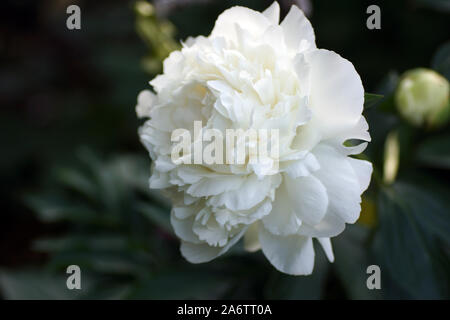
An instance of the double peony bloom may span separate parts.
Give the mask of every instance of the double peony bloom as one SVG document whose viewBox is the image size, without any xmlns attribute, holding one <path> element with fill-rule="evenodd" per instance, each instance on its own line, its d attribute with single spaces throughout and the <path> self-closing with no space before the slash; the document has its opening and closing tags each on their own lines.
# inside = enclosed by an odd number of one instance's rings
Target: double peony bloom
<svg viewBox="0 0 450 320">
<path fill-rule="evenodd" d="M 362 192 L 368 187 L 372 171 L 371 163 L 350 157 L 363 151 L 367 143 L 347 148 L 343 143 L 350 139 L 370 141 L 367 123 L 362 115 L 364 98 L 364 91 L 360 77 L 351 63 L 332 51 L 317 49 L 313 27 L 299 8 L 293 5 L 284 20 L 279 24 L 280 6 L 275 2 L 262 13 L 242 7 L 234 7 L 223 12 L 218 18 L 210 35 L 187 39 L 180 51 L 174 51 L 164 62 L 164 72 L 150 82 L 156 94 L 146 89 L 138 97 L 137 114 L 149 118 L 139 130 L 141 140 L 148 150 L 153 161 L 150 188 L 164 189 L 173 202 L 171 222 L 176 234 L 181 240 L 181 254 L 192 263 L 207 262 L 223 254 L 242 238 L 247 251 L 261 250 L 275 268 L 287 274 L 304 275 L 312 273 L 314 264 L 313 238 L 317 239 L 330 261 L 334 260 L 330 238 L 344 231 L 346 223 L 354 223 L 359 217 Z M 171 141 L 172 131 L 182 128 L 193 131 L 194 121 L 201 121 L 205 129 L 215 129 L 223 132 L 227 129 L 279 129 L 279 151 L 276 159 L 268 157 L 257 163 L 231 164 L 175 164 L 170 157 L 175 142 Z"/>
</svg>

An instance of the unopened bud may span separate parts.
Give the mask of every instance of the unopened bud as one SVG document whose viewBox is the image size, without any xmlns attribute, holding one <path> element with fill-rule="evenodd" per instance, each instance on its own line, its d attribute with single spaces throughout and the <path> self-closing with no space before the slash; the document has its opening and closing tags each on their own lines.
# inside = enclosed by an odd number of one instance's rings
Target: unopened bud
<svg viewBox="0 0 450 320">
<path fill-rule="evenodd" d="M 441 126 L 447 122 L 450 111 L 449 98 L 449 84 L 448 80 L 433 70 L 422 68 L 418 68 L 406 72 L 401 78 L 395 94 L 395 99 L 398 111 L 407 121 L 416 126 L 424 126 L 429 128 Z"/>
</svg>

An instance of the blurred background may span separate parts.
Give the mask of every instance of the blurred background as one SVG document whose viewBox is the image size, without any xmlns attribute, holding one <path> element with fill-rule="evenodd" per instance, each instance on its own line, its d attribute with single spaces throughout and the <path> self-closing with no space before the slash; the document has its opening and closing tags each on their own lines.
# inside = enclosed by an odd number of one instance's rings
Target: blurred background
<svg viewBox="0 0 450 320">
<path fill-rule="evenodd" d="M 179 253 L 179 242 L 172 232 L 169 221 L 170 204 L 158 194 L 149 190 L 150 161 L 136 134 L 140 124 L 134 111 L 137 95 L 161 69 L 161 61 L 188 36 L 208 35 L 218 14 L 232 5 L 242 5 L 261 11 L 273 1 L 169 0 L 149 1 L 16 0 L 0 2 L 0 129 L 3 145 L 0 160 L 2 206 L 0 216 L 0 297 L 4 299 L 241 299 L 448 299 L 450 295 L 450 143 L 448 80 L 450 76 L 450 0 L 361 1 L 280 0 L 283 17 L 292 4 L 297 4 L 306 12 L 314 27 L 318 47 L 335 51 L 352 62 L 361 76 L 367 94 L 364 114 L 368 118 L 372 141 L 364 156 L 374 163 L 373 182 L 363 198 L 361 218 L 333 241 L 336 259 L 334 264 L 328 263 L 318 247 L 314 274 L 306 277 L 292 277 L 278 273 L 260 253 L 248 254 L 239 245 L 212 263 L 193 265 L 185 262 Z M 74 263 L 82 269 L 82 290 L 68 290 L 66 268 Z M 81 30 L 68 30 L 66 9 L 71 3 L 81 7 Z M 366 7 L 376 3 L 381 9 L 381 30 L 368 30 Z M 381 267 L 381 290 L 367 290 L 367 266 L 374 264 Z"/>
</svg>

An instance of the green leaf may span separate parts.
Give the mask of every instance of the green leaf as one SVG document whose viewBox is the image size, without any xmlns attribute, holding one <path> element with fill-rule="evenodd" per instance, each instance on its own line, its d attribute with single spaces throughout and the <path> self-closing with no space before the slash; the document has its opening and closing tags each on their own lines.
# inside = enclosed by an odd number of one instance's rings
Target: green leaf
<svg viewBox="0 0 450 320">
<path fill-rule="evenodd" d="M 219 297 L 229 288 L 231 282 L 219 274 L 202 271 L 187 270 L 186 266 L 182 271 L 173 271 L 165 272 L 160 274 L 154 275 L 148 280 L 143 280 L 128 298 L 133 299 L 211 299 Z"/>
<path fill-rule="evenodd" d="M 130 249 L 128 242 L 126 237 L 116 234 L 97 234 L 93 235 L 88 235 L 82 234 L 78 235 L 70 234 L 69 235 L 57 238 L 43 238 L 36 241 L 33 246 L 36 250 L 44 252 L 59 252 L 80 249 L 78 250 L 101 251 L 126 251 Z"/>
<path fill-rule="evenodd" d="M 77 264 L 83 269 L 102 274 L 113 275 L 120 275 L 127 276 L 144 274 L 150 270 L 151 262 L 149 256 L 142 257 L 130 252 L 109 252 L 99 251 L 79 250 L 65 251 L 52 255 L 47 266 L 49 269 L 56 270 L 67 267 L 68 265 Z"/>
<path fill-rule="evenodd" d="M 150 173 L 150 168 L 149 161 L 143 157 L 138 156 L 134 155 L 121 155 L 121 156 L 113 160 L 111 164 L 111 169 L 118 177 L 120 181 L 130 187 L 135 188 L 140 191 L 149 192 L 148 180 Z"/>
<path fill-rule="evenodd" d="M 381 102 L 384 97 L 383 95 L 367 93 L 365 93 L 364 96 L 364 108 L 366 109 L 371 108 L 375 106 L 379 103 Z"/>
<path fill-rule="evenodd" d="M 339 279 L 346 291 L 348 299 L 381 299 L 383 292 L 378 290 L 368 290 L 366 283 L 368 276 L 366 272 L 368 266 L 376 263 L 370 255 L 366 245 L 369 234 L 369 229 L 360 225 L 348 225 L 345 231 L 339 236 L 333 239 L 333 248 L 335 256 L 335 261 L 333 266 Z"/>
<path fill-rule="evenodd" d="M 393 94 L 397 86 L 399 78 L 399 75 L 397 71 L 391 70 L 386 74 L 377 86 L 375 91 L 385 96 L 385 97 L 389 96 Z"/>
<path fill-rule="evenodd" d="M 448 188 L 443 188 L 435 183 L 431 185 L 422 178 L 421 180 L 414 183 L 399 183 L 394 186 L 398 197 L 405 200 L 410 208 L 410 212 L 422 229 L 431 235 L 438 237 L 448 245 L 450 245 L 450 209 L 449 211 L 450 204 L 449 197 L 450 193 Z M 423 186 L 419 186 L 421 182 Z"/>
<path fill-rule="evenodd" d="M 40 270 L 26 270 L 18 272 L 14 271 L 8 271 L 2 270 L 0 273 L 0 286 L 2 294 L 6 299 L 15 300 L 19 299 L 24 300 L 53 300 L 78 299 L 82 294 L 84 290 L 69 290 L 66 285 L 66 278 L 64 273 L 58 274 L 53 274 Z M 82 289 L 83 287 L 84 283 L 82 283 Z"/>
<path fill-rule="evenodd" d="M 416 0 L 417 3 L 423 6 L 428 8 L 433 9 L 439 12 L 450 12 L 450 2 L 447 0 Z"/>
<path fill-rule="evenodd" d="M 133 288 L 133 285 L 130 283 L 117 283 L 109 281 L 105 281 L 93 287 L 89 292 L 82 296 L 84 300 L 121 300 L 125 299 L 129 295 Z"/>
<path fill-rule="evenodd" d="M 136 209 L 139 212 L 145 217 L 151 221 L 155 226 L 159 227 L 169 234 L 173 234 L 173 230 L 170 221 L 170 213 L 166 209 L 153 205 L 149 203 L 141 203 L 143 202 L 137 204 Z"/>
<path fill-rule="evenodd" d="M 57 171 L 57 175 L 60 182 L 64 185 L 84 195 L 89 198 L 94 199 L 98 196 L 98 186 L 93 183 L 92 179 L 88 177 L 82 172 L 80 170 L 76 170 L 72 168 L 62 168 Z"/>
<path fill-rule="evenodd" d="M 417 157 L 417 161 L 422 164 L 428 166 L 441 169 L 450 169 L 450 135 L 443 135 L 425 141 L 418 147 L 416 155 Z"/>
<path fill-rule="evenodd" d="M 30 195 L 25 197 L 25 201 L 28 206 L 37 212 L 39 218 L 45 222 L 59 222 L 63 221 L 86 222 L 91 222 L 98 218 L 95 211 L 82 204 L 72 204 L 57 196 L 34 196 Z"/>
<path fill-rule="evenodd" d="M 378 203 L 378 209 L 380 223 L 373 244 L 376 261 L 381 267 L 381 272 L 387 276 L 383 283 L 389 285 L 391 281 L 408 294 L 402 298 L 433 299 L 448 297 L 449 270 L 442 267 L 440 262 L 449 260 L 442 251 L 438 250 L 439 244 L 436 239 L 437 236 L 445 236 L 446 229 L 448 233 L 448 214 L 437 208 L 437 200 L 425 196 L 426 191 L 399 182 L 394 185 L 381 191 Z M 435 220 L 436 228 L 430 228 L 430 220 Z M 439 227 L 440 222 L 445 224 Z"/>
<path fill-rule="evenodd" d="M 435 54 L 432 60 L 432 68 L 440 73 L 444 76 L 450 81 L 450 41 L 449 41 L 440 46 L 436 53 Z"/>
<path fill-rule="evenodd" d="M 69 290 L 66 283 L 69 275 L 65 273 L 67 265 L 56 273 L 45 269 L 27 269 L 19 271 L 5 270 L 0 270 L 0 292 L 5 299 L 14 300 L 60 300 L 93 299 L 123 299 L 130 291 L 131 285 L 116 281 L 112 278 L 90 273 L 81 267 L 81 290 Z"/>
<path fill-rule="evenodd" d="M 314 271 L 310 276 L 291 276 L 275 271 L 272 278 L 267 282 L 265 290 L 265 298 L 269 299 L 300 300 L 316 300 L 324 298 L 324 291 L 328 273 L 331 264 L 326 258 L 320 245 L 315 244 L 315 249 L 316 253 Z"/>
</svg>

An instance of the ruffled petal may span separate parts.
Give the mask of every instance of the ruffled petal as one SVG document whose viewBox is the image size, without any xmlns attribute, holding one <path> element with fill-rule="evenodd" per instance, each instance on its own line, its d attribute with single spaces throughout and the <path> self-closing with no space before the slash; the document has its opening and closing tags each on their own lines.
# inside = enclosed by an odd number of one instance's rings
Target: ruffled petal
<svg viewBox="0 0 450 320">
<path fill-rule="evenodd" d="M 210 246 L 205 243 L 198 244 L 182 241 L 180 249 L 182 256 L 188 261 L 192 263 L 201 263 L 208 262 L 225 253 L 238 241 L 239 241 L 244 234 L 247 228 L 243 228 L 239 233 L 232 237 L 224 247 L 218 247 Z"/>
<path fill-rule="evenodd" d="M 271 176 L 265 176 L 263 179 L 259 180 L 257 176 L 253 174 L 246 177 L 240 188 L 236 190 L 228 191 L 218 195 L 210 197 L 207 201 L 208 204 L 214 207 L 221 207 L 223 206 L 233 211 L 247 210 L 252 208 L 263 201 L 267 197 L 269 196 L 271 191 L 275 189 L 281 183 L 281 178 L 279 174 Z"/>
<path fill-rule="evenodd" d="M 218 175 L 211 177 L 206 177 L 201 179 L 197 182 L 189 186 L 189 188 L 185 191 L 190 195 L 196 197 L 202 197 L 218 195 L 228 191 L 236 190 L 241 187 L 244 182 L 245 184 L 245 178 L 239 176 L 231 175 Z"/>
</svg>

